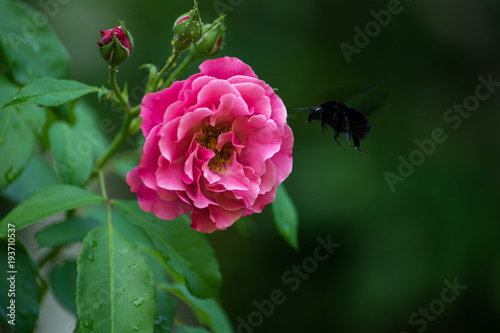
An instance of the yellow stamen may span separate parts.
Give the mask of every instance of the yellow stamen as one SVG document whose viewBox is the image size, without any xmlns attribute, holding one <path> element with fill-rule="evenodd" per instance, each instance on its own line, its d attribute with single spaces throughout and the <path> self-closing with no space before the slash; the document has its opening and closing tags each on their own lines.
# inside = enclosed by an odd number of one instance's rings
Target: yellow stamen
<svg viewBox="0 0 500 333">
<path fill-rule="evenodd" d="M 216 153 L 216 155 L 210 160 L 208 165 L 210 170 L 216 170 L 220 171 L 224 166 L 225 168 L 225 163 L 232 164 L 231 156 L 234 146 L 229 142 L 225 143 L 220 151 L 216 149 L 216 147 L 218 140 L 218 136 L 223 133 L 228 132 L 230 129 L 226 126 L 218 127 L 208 126 L 203 128 L 200 136 L 195 139 L 200 145 Z"/>
</svg>

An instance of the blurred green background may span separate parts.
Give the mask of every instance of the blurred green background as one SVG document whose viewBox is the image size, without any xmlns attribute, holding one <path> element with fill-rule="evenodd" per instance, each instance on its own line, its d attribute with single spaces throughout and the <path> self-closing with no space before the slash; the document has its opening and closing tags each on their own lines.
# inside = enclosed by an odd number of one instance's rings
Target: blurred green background
<svg viewBox="0 0 500 333">
<path fill-rule="evenodd" d="M 258 323 L 257 327 L 239 328 L 239 332 L 500 332 L 500 253 L 498 145 L 500 86 L 455 129 L 443 119 L 446 111 L 475 93 L 479 75 L 500 82 L 500 2 L 492 0 L 401 1 L 389 23 L 377 33 L 347 62 L 339 45 L 342 41 L 355 47 L 355 26 L 364 31 L 367 24 L 374 29 L 372 10 L 377 13 L 398 1 L 329 1 L 199 0 L 203 22 L 215 20 L 221 7 L 227 10 L 225 47 L 217 56 L 234 56 L 251 65 L 259 77 L 274 87 L 289 109 L 289 122 L 295 137 L 293 173 L 285 183 L 300 215 L 300 253 L 295 253 L 275 231 L 269 208 L 258 216 L 242 220 L 226 231 L 209 235 L 223 273 L 222 302 L 236 328 L 238 317 Z M 134 54 L 121 68 L 117 78 L 139 92 L 147 72 L 136 69 L 147 62 L 162 66 L 170 53 L 171 27 L 176 17 L 190 9 L 192 1 L 162 1 L 96 0 L 44 1 L 32 0 L 31 5 L 50 16 L 50 23 L 71 55 L 73 78 L 94 85 L 106 84 L 107 64 L 100 58 L 96 43 L 100 38 L 99 30 L 113 28 L 123 19 L 137 42 Z M 351 95 L 376 83 L 387 96 L 386 102 L 369 115 L 373 133 L 360 147 L 371 154 L 359 153 L 344 143 L 340 148 L 334 141 L 331 129 L 322 135 L 319 123 L 305 124 L 306 114 L 293 115 L 292 108 L 318 105 L 329 100 L 344 100 Z M 392 191 L 386 179 L 386 171 L 397 175 L 401 157 L 407 160 L 418 148 L 414 140 L 429 140 L 435 128 L 442 128 L 446 137 L 404 181 L 395 183 Z M 292 291 L 281 275 L 314 254 L 318 237 L 341 244 L 329 258 L 321 263 Z M 282 291 L 287 300 L 274 307 L 273 313 L 259 322 L 255 302 L 268 301 L 274 288 Z M 468 286 L 452 301 L 443 303 L 447 279 L 452 285 L 455 279 L 458 284 Z M 122 184 L 116 187 L 114 196 L 129 197 L 128 188 Z M 101 105 L 102 116 L 111 112 Z M 198 70 L 195 65 L 187 75 Z"/>
</svg>

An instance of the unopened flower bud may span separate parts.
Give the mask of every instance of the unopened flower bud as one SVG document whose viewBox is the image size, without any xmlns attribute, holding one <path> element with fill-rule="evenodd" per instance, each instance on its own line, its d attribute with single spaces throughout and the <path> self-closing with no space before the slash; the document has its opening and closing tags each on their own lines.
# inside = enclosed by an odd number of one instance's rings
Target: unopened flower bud
<svg viewBox="0 0 500 333">
<path fill-rule="evenodd" d="M 200 58 L 215 55 L 222 47 L 223 42 L 224 22 L 224 16 L 222 15 L 212 23 L 203 25 L 202 30 L 202 36 L 198 42 L 191 44 L 191 53 L 195 56 Z"/>
<path fill-rule="evenodd" d="M 99 51 L 102 56 L 110 65 L 115 66 L 119 65 L 129 57 L 132 52 L 133 48 L 133 39 L 129 32 L 128 32 L 123 24 L 120 26 L 112 29 L 100 31 L 102 38 L 100 42 L 96 42 L 99 46 Z"/>
<path fill-rule="evenodd" d="M 172 42 L 173 45 L 177 50 L 182 51 L 186 50 L 191 44 L 197 42 L 201 38 L 202 34 L 202 26 L 197 4 L 195 1 L 193 9 L 189 12 L 182 15 L 175 21 L 173 29 L 174 31 L 174 38 Z"/>
</svg>

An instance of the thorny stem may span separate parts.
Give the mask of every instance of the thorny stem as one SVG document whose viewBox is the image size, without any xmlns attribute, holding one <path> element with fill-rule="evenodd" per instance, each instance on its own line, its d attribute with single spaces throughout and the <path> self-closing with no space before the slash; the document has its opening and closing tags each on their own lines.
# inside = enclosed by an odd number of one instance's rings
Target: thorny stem
<svg viewBox="0 0 500 333">
<path fill-rule="evenodd" d="M 118 100 L 120 105 L 124 110 L 127 114 L 132 112 L 129 105 L 127 101 L 123 95 L 118 88 L 116 80 L 117 66 L 110 65 L 109 78 L 109 80 L 112 90 L 114 94 Z"/>
<path fill-rule="evenodd" d="M 94 165 L 94 169 L 86 185 L 96 176 L 105 164 L 117 151 L 130 135 L 130 125 L 133 119 L 138 116 L 139 112 L 133 112 L 127 101 L 117 86 L 116 78 L 117 66 L 110 66 L 109 77 L 110 84 L 115 97 L 118 101 L 119 106 L 123 109 L 125 116 L 121 128 L 110 144 L 107 149 L 96 161 Z"/>
<path fill-rule="evenodd" d="M 182 75 L 182 74 L 197 58 L 190 52 L 183 60 L 181 63 L 172 73 L 166 80 L 163 84 L 161 88 L 162 89 L 170 87 L 171 84 Z"/>
<path fill-rule="evenodd" d="M 98 175 L 100 171 L 106 163 L 118 150 L 131 134 L 131 125 L 134 119 L 138 117 L 140 112 L 140 103 L 132 108 L 131 108 L 123 94 L 120 91 L 117 85 L 116 78 L 117 66 L 110 66 L 109 77 L 110 84 L 115 98 L 116 98 L 119 105 L 123 110 L 125 115 L 121 128 L 110 144 L 105 152 L 96 160 L 92 174 L 87 183 L 88 184 L 92 179 Z M 162 79 L 169 70 L 174 66 L 177 59 L 182 51 L 174 48 L 172 54 L 165 65 L 156 77 L 153 83 L 146 92 L 157 91 L 159 85 Z M 190 52 L 189 54 L 164 83 L 163 82 L 162 88 L 170 86 L 174 80 L 178 78 L 196 59 Z"/>
<path fill-rule="evenodd" d="M 175 65 L 175 62 L 182 51 L 178 50 L 179 49 L 174 48 L 171 55 L 166 64 L 161 70 L 158 74 L 151 88 L 153 92 L 158 90 L 158 88 L 159 84 L 164 75 Z"/>
</svg>

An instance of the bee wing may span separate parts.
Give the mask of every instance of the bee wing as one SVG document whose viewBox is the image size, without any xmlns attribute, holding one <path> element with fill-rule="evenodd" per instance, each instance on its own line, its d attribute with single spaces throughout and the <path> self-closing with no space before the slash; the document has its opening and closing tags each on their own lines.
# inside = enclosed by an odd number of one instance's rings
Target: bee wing
<svg viewBox="0 0 500 333">
<path fill-rule="evenodd" d="M 361 91 L 344 101 L 344 103 L 355 109 L 362 110 L 365 115 L 369 115 L 370 114 L 381 107 L 386 101 L 388 97 L 387 91 L 378 83 L 373 85 L 368 88 Z"/>
<path fill-rule="evenodd" d="M 366 116 L 362 113 L 354 109 L 347 107 L 345 111 L 346 116 L 349 122 L 350 132 L 351 130 L 352 135 L 357 137 L 362 140 L 363 140 L 367 137 L 371 130 L 371 126 Z"/>
</svg>

